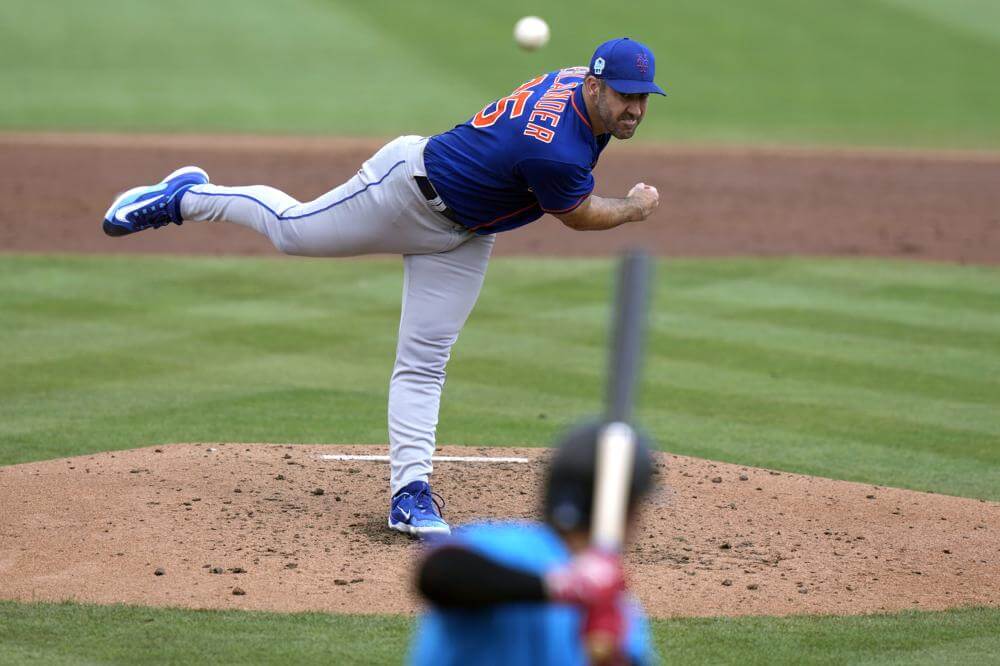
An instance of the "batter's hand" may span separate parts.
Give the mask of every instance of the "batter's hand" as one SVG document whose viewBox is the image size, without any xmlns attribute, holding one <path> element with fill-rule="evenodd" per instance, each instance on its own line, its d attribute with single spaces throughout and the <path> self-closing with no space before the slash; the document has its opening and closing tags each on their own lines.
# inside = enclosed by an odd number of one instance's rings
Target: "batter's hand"
<svg viewBox="0 0 1000 666">
<path fill-rule="evenodd" d="M 545 584 L 549 598 L 554 601 L 590 607 L 608 604 L 618 597 L 625 587 L 620 555 L 591 548 L 575 558 L 566 566 L 548 573 L 545 577 Z"/>
<path fill-rule="evenodd" d="M 629 192 L 626 199 L 635 204 L 639 210 L 639 216 L 637 221 L 645 220 L 657 207 L 659 202 L 659 196 L 658 191 L 655 187 L 641 183 L 637 183 Z"/>
</svg>

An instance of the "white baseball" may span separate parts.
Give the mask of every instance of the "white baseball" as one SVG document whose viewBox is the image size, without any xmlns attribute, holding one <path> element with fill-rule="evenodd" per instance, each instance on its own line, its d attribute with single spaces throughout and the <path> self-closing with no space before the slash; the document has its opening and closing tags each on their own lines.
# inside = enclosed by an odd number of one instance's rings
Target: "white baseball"
<svg viewBox="0 0 1000 666">
<path fill-rule="evenodd" d="M 520 19 L 516 24 L 514 28 L 514 38 L 517 44 L 522 48 L 529 51 L 536 50 L 546 45 L 549 40 L 550 32 L 548 24 L 542 19 L 536 16 L 527 16 Z"/>
</svg>

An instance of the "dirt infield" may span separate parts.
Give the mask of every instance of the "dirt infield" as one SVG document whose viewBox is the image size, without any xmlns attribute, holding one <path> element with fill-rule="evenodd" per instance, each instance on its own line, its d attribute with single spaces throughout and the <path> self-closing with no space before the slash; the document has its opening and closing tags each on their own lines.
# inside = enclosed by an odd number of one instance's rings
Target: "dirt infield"
<svg viewBox="0 0 1000 666">
<path fill-rule="evenodd" d="M 597 168 L 598 195 L 623 196 L 637 180 L 656 185 L 661 191 L 662 205 L 648 222 L 604 233 L 572 232 L 550 217 L 498 238 L 496 254 L 604 255 L 638 243 L 658 254 L 675 256 L 772 255 L 878 255 L 982 263 L 1000 263 L 1000 155 L 857 151 L 731 150 L 641 146 L 612 145 Z M 117 239 L 105 238 L 98 223 L 114 195 L 129 186 L 156 181 L 180 164 L 195 163 L 206 168 L 215 182 L 226 184 L 268 183 L 283 189 L 302 200 L 310 200 L 351 176 L 381 142 L 343 139 L 181 136 L 63 135 L 0 134 L 0 249 L 6 251 L 57 252 L 240 254 L 277 254 L 265 240 L 248 230 L 230 225 L 187 224 Z"/>
<path fill-rule="evenodd" d="M 420 544 L 386 528 L 388 466 L 384 462 L 323 461 L 321 453 L 384 453 L 384 447 L 356 447 L 195 444 L 140 449 L 0 468 L 0 504 L 6 511 L 0 535 L 0 598 L 23 600 L 73 600 L 191 607 L 389 613 L 415 611 L 407 573 Z M 1000 560 L 1000 504 L 816 478 L 658 454 L 659 490 L 648 505 L 627 558 L 634 588 L 653 616 L 824 613 L 852 614 L 913 608 L 936 609 L 965 605 L 1000 605 L 997 583 Z M 437 463 L 434 486 L 449 500 L 444 512 L 456 524 L 479 518 L 535 518 L 545 450 L 441 447 L 439 454 L 528 457 L 530 464 Z"/>
</svg>

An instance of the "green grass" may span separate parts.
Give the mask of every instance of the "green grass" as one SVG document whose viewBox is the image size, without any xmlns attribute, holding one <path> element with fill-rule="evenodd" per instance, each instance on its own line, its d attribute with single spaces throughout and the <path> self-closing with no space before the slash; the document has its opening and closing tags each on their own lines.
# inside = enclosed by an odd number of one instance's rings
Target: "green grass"
<svg viewBox="0 0 1000 666">
<path fill-rule="evenodd" d="M 1000 326 L 1000 270 L 874 260 L 778 260 L 661 261 L 639 415 L 663 448 L 674 452 L 817 475 L 1000 500 Z M 387 382 L 393 358 L 401 287 L 399 260 L 345 261 L 259 259 L 3 256 L 0 260 L 0 351 L 0 464 L 178 441 L 384 442 Z M 478 445 L 546 445 L 572 419 L 599 411 L 605 370 L 610 261 L 494 260 L 481 299 L 454 352 L 442 411 L 439 442 Z"/>
<path fill-rule="evenodd" d="M 346 616 L 206 611 L 58 604 L 15 604 L 0 601 L 0 664 L 122 664 L 145 663 L 170 664 L 218 663 L 271 664 L 397 664 L 405 653 L 413 620 L 396 616 Z M 968 609 L 948 612 L 846 617 L 811 617 L 659 620 L 653 623 L 654 642 L 667 663 L 702 664 L 881 664 L 994 663 L 1000 648 L 1000 609 Z"/>
<path fill-rule="evenodd" d="M 181 664 L 366 664 L 375 665 L 399 663 L 408 643 L 412 620 L 398 616 L 359 616 L 310 613 L 288 614 L 230 611 L 192 611 L 124 606 L 101 606 L 70 604 L 18 604 L 0 601 L 0 664 Z"/>
<path fill-rule="evenodd" d="M 757 664 L 761 665 L 784 664 L 996 664 L 1000 650 L 1000 609 L 966 609 L 947 612 L 909 612 L 891 615 L 876 615 L 845 617 L 812 617 L 804 616 L 781 618 L 761 617 L 739 618 L 685 619 L 654 622 L 654 632 L 658 648 L 666 663 L 689 664 Z"/>
<path fill-rule="evenodd" d="M 571 64 L 586 64 L 596 43 L 625 33 L 648 42 L 658 54 L 658 75 L 671 97 L 653 100 L 640 139 L 878 144 L 999 148 L 1000 87 L 992 84 L 1000 52 L 996 4 L 986 0 L 770 0 L 718 3 L 684 0 L 618 5 L 590 0 L 539 3 L 516 0 L 495 5 L 438 0 L 430 12 L 423 4 L 382 1 L 290 0 L 281 3 L 220 0 L 131 1 L 6 0 L 0 7 L 0 127 L 12 129 L 159 130 L 230 131 L 386 135 L 441 132 L 539 72 Z M 518 16 L 540 12 L 552 23 L 551 45 L 533 55 L 517 51 L 509 35 Z"/>
<path fill-rule="evenodd" d="M 1000 497 L 1000 311 L 1000 269 L 870 260 L 664 260 L 659 263 L 639 417 L 665 450 L 778 469 L 996 500 Z M 0 255 L 0 465 L 177 441 L 384 442 L 386 387 L 393 357 L 401 284 L 399 260 L 314 260 Z M 599 410 L 605 367 L 611 261 L 497 259 L 450 364 L 438 440 L 444 443 L 545 446 L 571 420 Z M 389 662 L 402 658 L 410 625 L 406 618 L 236 613 L 0 603 L 0 663 Z M 1000 650 L 1000 611 L 996 609 L 849 618 L 762 618 L 656 621 L 653 632 L 663 655 L 679 663 L 887 663 L 986 662 Z"/>
</svg>

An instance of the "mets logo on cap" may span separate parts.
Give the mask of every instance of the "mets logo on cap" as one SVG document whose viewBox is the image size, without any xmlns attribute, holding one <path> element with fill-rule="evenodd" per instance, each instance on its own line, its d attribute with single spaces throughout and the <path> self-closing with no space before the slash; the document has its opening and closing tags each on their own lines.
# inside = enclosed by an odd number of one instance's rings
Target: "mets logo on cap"
<svg viewBox="0 0 1000 666">
<path fill-rule="evenodd" d="M 619 94 L 667 94 L 653 80 L 655 76 L 655 57 L 651 49 L 640 42 L 625 37 L 610 40 L 599 45 L 592 56 L 590 70 L 593 76 L 598 77 Z"/>
</svg>

